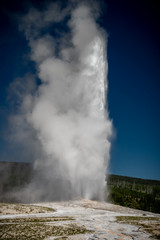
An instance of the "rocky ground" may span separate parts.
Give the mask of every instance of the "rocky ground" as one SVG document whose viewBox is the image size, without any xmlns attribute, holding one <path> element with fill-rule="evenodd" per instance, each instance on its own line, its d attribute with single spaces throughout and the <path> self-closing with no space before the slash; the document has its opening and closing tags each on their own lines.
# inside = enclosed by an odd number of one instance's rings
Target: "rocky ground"
<svg viewBox="0 0 160 240">
<path fill-rule="evenodd" d="M 60 202 L 38 203 L 33 205 L 11 204 L 0 204 L 0 239 L 46 239 L 91 240 L 105 239 L 112 240 L 112 239 L 119 240 L 147 240 L 160 239 L 160 214 L 156 214 L 148 212 L 127 208 L 107 203 L 92 201 L 85 199 L 77 199 L 77 200 L 65 202 Z"/>
</svg>

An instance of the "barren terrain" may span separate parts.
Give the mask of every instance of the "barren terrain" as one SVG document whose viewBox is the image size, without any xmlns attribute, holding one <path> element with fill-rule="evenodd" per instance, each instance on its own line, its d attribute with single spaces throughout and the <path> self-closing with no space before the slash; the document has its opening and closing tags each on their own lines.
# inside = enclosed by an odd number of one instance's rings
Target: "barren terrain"
<svg viewBox="0 0 160 240">
<path fill-rule="evenodd" d="M 156 214 L 123 207 L 107 203 L 92 201 L 85 199 L 77 199 L 77 200 L 65 202 L 54 202 L 38 203 L 30 205 L 0 203 L 0 239 L 62 239 L 93 240 L 104 239 L 113 240 L 111 239 L 120 240 L 129 240 L 134 239 L 147 240 L 160 239 L 160 214 Z"/>
</svg>

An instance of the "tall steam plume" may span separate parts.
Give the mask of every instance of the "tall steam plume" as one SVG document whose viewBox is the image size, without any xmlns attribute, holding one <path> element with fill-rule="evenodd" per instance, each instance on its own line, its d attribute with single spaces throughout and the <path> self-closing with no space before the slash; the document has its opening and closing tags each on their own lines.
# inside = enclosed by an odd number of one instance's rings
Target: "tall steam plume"
<svg viewBox="0 0 160 240">
<path fill-rule="evenodd" d="M 66 8 L 56 3 L 51 3 L 42 11 L 33 8 L 24 16 L 20 27 L 24 32 L 31 50 L 30 59 L 35 62 L 38 76 L 40 83 L 32 94 L 28 93 L 23 96 L 23 103 L 21 107 L 23 116 L 35 135 L 40 148 L 40 153 L 34 162 L 34 168 L 36 173 L 32 182 L 25 191 L 26 195 L 32 197 L 32 200 L 57 200 L 70 199 L 74 197 L 82 197 L 92 199 L 103 199 L 106 171 L 109 159 L 110 145 L 109 139 L 112 132 L 112 125 L 108 115 L 106 98 L 107 86 L 106 34 L 104 32 L 96 22 L 99 14 L 98 6 L 95 3 L 92 8 L 85 4 L 69 4 Z"/>
</svg>

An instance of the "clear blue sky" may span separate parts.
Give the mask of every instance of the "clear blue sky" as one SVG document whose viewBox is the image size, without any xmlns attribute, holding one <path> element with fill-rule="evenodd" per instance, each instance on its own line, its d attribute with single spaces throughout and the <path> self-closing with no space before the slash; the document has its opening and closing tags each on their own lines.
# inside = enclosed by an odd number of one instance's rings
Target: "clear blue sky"
<svg viewBox="0 0 160 240">
<path fill-rule="evenodd" d="M 158 6 L 155 1 L 147 1 L 107 0 L 103 7 L 103 14 L 100 23 L 108 33 L 108 56 L 109 72 L 108 76 L 109 82 L 109 88 L 108 97 L 110 116 L 112 118 L 115 130 L 115 139 L 113 140 L 112 147 L 110 165 L 110 173 L 143 178 L 160 179 L 160 119 L 160 113 L 159 109 L 160 99 L 160 83 L 159 79 L 160 73 L 160 38 L 159 34 L 160 30 Z M 7 90 L 9 83 L 17 77 L 23 76 L 25 72 L 30 71 L 33 67 L 27 63 L 25 56 L 28 52 L 28 48 L 22 33 L 19 33 L 14 14 L 24 12 L 28 5 L 27 1 L 6 1 L 1 1 L 0 14 L 0 32 L 1 36 L 0 43 L 0 77 L 0 132 L 1 136 L 0 143 L 0 160 L 3 160 L 4 153 L 9 151 L 3 137 L 6 130 L 7 117 L 11 109 L 7 100 Z"/>
</svg>

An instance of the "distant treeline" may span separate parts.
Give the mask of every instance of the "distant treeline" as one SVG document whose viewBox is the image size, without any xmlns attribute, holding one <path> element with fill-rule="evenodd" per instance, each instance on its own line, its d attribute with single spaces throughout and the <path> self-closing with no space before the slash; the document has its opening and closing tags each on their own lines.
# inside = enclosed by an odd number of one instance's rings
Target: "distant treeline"
<svg viewBox="0 0 160 240">
<path fill-rule="evenodd" d="M 160 181 L 154 180 L 148 180 L 136 178 L 122 176 L 114 175 L 109 175 L 107 182 L 107 186 L 109 194 L 107 197 L 107 200 L 123 206 L 149 211 L 157 213 L 160 213 Z"/>
<path fill-rule="evenodd" d="M 12 192 L 17 191 L 26 185 L 31 181 L 33 169 L 33 164 L 29 163 L 13 162 L 0 162 L 0 201 L 3 202 L 13 202 L 17 201 L 13 195 L 14 194 L 11 195 Z"/>
<path fill-rule="evenodd" d="M 109 175 L 107 179 L 107 185 L 106 190 L 107 188 L 106 200 L 123 206 L 144 210 L 153 212 L 160 213 L 160 181 L 152 180 L 147 180 L 136 178 L 114 175 Z M 16 191 L 20 189 L 29 183 L 34 175 L 35 171 L 32 163 L 12 162 L 0 162 L 0 202 L 6 202 L 16 201 L 16 199 L 9 197 L 11 196 L 10 192 Z"/>
</svg>

